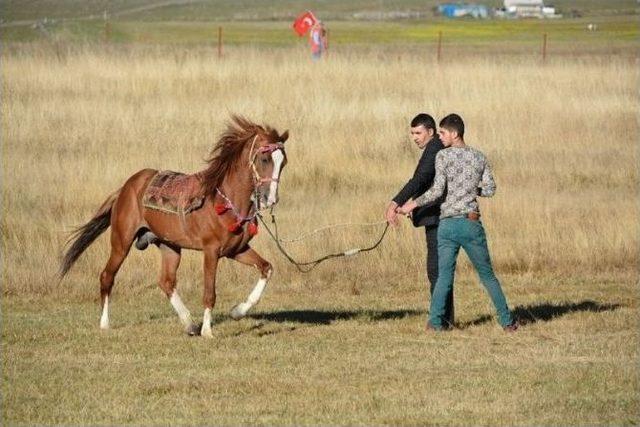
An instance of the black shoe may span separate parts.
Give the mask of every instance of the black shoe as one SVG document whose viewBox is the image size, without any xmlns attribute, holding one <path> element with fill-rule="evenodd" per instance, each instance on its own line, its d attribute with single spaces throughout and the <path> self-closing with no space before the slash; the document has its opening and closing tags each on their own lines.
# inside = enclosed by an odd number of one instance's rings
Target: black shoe
<svg viewBox="0 0 640 427">
<path fill-rule="evenodd" d="M 426 327 L 426 331 L 429 332 L 442 332 L 447 330 L 447 328 L 441 327 L 442 328 L 437 328 L 434 326 L 429 322 L 427 322 Z"/>
<path fill-rule="evenodd" d="M 443 328 L 445 330 L 452 330 L 456 328 L 456 327 L 453 321 L 449 319 L 445 319 L 444 321 Z"/>
<path fill-rule="evenodd" d="M 517 331 L 519 327 L 519 324 L 517 320 L 514 320 L 511 324 L 506 326 L 503 328 L 505 332 L 512 333 Z"/>
</svg>

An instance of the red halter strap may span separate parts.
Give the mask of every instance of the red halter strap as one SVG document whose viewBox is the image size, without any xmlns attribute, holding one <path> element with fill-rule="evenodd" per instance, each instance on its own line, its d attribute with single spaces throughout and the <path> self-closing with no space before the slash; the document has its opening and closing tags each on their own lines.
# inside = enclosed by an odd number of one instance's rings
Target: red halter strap
<svg viewBox="0 0 640 427">
<path fill-rule="evenodd" d="M 263 146 L 258 149 L 258 152 L 263 153 L 271 153 L 279 149 L 283 149 L 283 144 L 281 143 L 270 143 Z"/>
</svg>

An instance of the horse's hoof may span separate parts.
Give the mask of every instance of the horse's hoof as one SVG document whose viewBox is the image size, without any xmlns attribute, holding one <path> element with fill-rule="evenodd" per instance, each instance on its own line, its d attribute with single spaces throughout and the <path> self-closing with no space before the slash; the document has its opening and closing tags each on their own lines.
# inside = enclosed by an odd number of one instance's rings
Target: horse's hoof
<svg viewBox="0 0 640 427">
<path fill-rule="evenodd" d="M 242 304 L 237 304 L 237 305 L 233 307 L 230 313 L 230 317 L 234 320 L 238 321 L 246 316 L 246 311 L 243 311 L 241 307 Z"/>
<path fill-rule="evenodd" d="M 201 332 L 202 324 L 190 324 L 186 329 L 186 333 L 190 336 L 200 336 Z"/>
<path fill-rule="evenodd" d="M 201 331 L 200 335 L 206 338 L 213 338 L 213 336 L 212 329 L 208 329 L 204 330 L 201 330 Z"/>
</svg>

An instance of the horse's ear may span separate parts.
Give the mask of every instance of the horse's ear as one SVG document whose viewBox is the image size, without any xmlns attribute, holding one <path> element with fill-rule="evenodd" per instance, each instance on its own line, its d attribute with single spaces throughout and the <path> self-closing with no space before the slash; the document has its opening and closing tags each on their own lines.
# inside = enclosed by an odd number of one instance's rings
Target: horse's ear
<svg viewBox="0 0 640 427">
<path fill-rule="evenodd" d="M 280 136 L 280 140 L 283 144 L 288 139 L 289 135 L 289 131 L 287 130 L 281 135 Z"/>
</svg>

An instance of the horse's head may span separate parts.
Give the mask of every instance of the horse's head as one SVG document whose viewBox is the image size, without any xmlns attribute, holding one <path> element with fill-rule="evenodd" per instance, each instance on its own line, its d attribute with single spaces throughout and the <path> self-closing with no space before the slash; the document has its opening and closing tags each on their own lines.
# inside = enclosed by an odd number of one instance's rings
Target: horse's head
<svg viewBox="0 0 640 427">
<path fill-rule="evenodd" d="M 259 128 L 251 144 L 249 154 L 249 161 L 254 177 L 255 192 L 254 193 L 254 201 L 259 208 L 268 208 L 276 204 L 279 200 L 278 195 L 279 180 L 282 171 L 287 162 L 284 144 L 288 137 L 288 130 L 279 135 L 275 129 L 268 128 L 265 130 Z"/>
<path fill-rule="evenodd" d="M 284 147 L 284 143 L 288 138 L 288 130 L 281 135 L 274 129 L 268 126 L 261 126 L 242 117 L 234 115 L 231 121 L 212 150 L 208 163 L 208 167 L 203 173 L 204 180 L 203 189 L 207 193 L 215 196 L 224 180 L 231 176 L 242 176 L 244 181 L 248 176 L 252 186 L 251 191 L 253 200 L 259 209 L 272 206 L 278 202 L 278 186 L 281 173 L 287 161 Z"/>
</svg>

